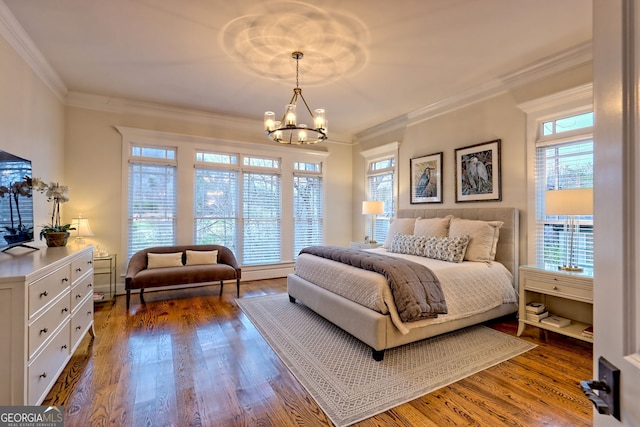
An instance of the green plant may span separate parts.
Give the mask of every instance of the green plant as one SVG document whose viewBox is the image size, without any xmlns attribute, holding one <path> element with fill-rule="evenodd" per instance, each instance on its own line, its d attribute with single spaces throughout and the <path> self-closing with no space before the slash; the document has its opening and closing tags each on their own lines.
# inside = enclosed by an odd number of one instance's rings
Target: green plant
<svg viewBox="0 0 640 427">
<path fill-rule="evenodd" d="M 49 233 L 56 232 L 66 232 L 76 229 L 69 224 L 61 224 L 60 206 L 61 204 L 69 201 L 68 193 L 69 189 L 68 187 L 55 182 L 46 183 L 40 179 L 34 177 L 32 180 L 32 188 L 46 195 L 48 200 L 53 203 L 51 222 L 52 223 L 43 225 L 40 234 L 40 240 Z"/>
</svg>

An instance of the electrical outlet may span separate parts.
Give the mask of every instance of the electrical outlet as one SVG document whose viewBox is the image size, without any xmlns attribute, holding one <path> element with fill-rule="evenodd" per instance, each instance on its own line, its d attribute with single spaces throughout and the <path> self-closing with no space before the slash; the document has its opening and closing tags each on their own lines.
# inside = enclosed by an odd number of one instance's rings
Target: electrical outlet
<svg viewBox="0 0 640 427">
<path fill-rule="evenodd" d="M 619 400 L 620 370 L 602 357 L 600 357 L 598 363 L 598 380 L 608 385 L 607 390 L 598 390 L 598 395 L 608 406 L 611 415 L 620 421 L 620 404 Z"/>
</svg>

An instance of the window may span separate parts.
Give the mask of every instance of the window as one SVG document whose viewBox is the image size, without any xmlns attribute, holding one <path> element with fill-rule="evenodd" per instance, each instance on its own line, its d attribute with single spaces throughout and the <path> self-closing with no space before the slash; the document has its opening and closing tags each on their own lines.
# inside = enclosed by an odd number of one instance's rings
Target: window
<svg viewBox="0 0 640 427">
<path fill-rule="evenodd" d="M 220 244 L 228 247 L 238 254 L 242 265 L 268 264 L 281 261 L 281 189 L 280 160 L 272 158 L 197 151 L 196 158 L 194 204 L 194 241 L 199 244 Z"/>
<path fill-rule="evenodd" d="M 175 243 L 176 211 L 176 148 L 167 148 L 136 146 L 132 146 L 128 178 L 128 227 L 129 231 L 128 246 L 128 253 L 129 257 L 141 249 L 152 246 L 171 245 Z"/>
<path fill-rule="evenodd" d="M 294 165 L 293 187 L 294 193 L 293 211 L 294 215 L 294 247 L 293 259 L 295 259 L 302 248 L 309 246 L 322 244 L 323 240 L 323 191 L 321 169 L 321 163 L 306 163 L 296 162 Z"/>
<path fill-rule="evenodd" d="M 396 162 L 399 144 L 395 142 L 373 149 L 361 152 L 367 161 L 365 188 L 366 200 L 384 201 L 384 213 L 375 216 L 375 236 L 372 236 L 373 240 L 380 242 L 384 241 L 388 232 L 390 221 L 394 216 L 396 208 L 397 188 Z M 367 228 L 365 234 L 370 236 L 370 218 L 367 218 Z"/>
<path fill-rule="evenodd" d="M 590 112 L 556 119 L 542 123 L 540 132 L 546 138 L 537 140 L 536 147 L 535 170 L 536 219 L 536 263 L 543 265 L 561 265 L 574 264 L 584 268 L 593 268 L 593 215 L 577 216 L 573 236 L 573 263 L 567 257 L 571 246 L 570 220 L 570 216 L 545 215 L 545 194 L 547 190 L 593 188 L 593 140 L 591 136 L 594 114 Z M 581 130 L 581 135 L 567 138 L 564 133 Z"/>
</svg>

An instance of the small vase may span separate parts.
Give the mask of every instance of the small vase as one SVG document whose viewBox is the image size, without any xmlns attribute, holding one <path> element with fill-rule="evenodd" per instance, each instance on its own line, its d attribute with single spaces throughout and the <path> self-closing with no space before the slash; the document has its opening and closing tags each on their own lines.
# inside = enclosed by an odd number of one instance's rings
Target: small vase
<svg viewBox="0 0 640 427">
<path fill-rule="evenodd" d="M 66 246 L 68 238 L 71 234 L 68 232 L 47 232 L 45 236 L 46 243 L 48 247 L 57 247 Z"/>
</svg>

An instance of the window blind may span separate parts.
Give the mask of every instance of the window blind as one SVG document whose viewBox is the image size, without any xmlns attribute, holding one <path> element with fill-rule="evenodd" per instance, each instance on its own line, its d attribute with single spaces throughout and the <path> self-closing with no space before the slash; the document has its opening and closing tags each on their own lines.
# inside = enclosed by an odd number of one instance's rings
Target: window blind
<svg viewBox="0 0 640 427">
<path fill-rule="evenodd" d="M 194 218 L 194 243 L 199 244 L 219 244 L 229 248 L 236 254 L 238 247 L 239 198 L 238 183 L 238 170 L 203 168 L 196 168 L 195 173 Z"/>
<path fill-rule="evenodd" d="M 367 189 L 366 187 L 367 200 L 381 201 L 384 202 L 384 213 L 375 216 L 375 235 L 373 239 L 382 243 L 385 239 L 389 229 L 390 221 L 393 217 L 395 212 L 395 200 L 394 196 L 395 180 L 395 156 L 369 162 L 367 174 Z M 369 236 L 372 230 L 367 230 Z"/>
<path fill-rule="evenodd" d="M 141 249 L 153 246 L 170 245 L 175 244 L 176 206 L 176 167 L 172 165 L 160 165 L 130 162 L 129 166 L 128 199 L 128 225 L 129 229 L 128 246 L 128 253 L 129 257 Z"/>
<path fill-rule="evenodd" d="M 273 263 L 281 261 L 281 179 L 280 174 L 249 171 L 243 171 L 242 216 L 243 237 L 242 264 L 248 265 Z"/>
<path fill-rule="evenodd" d="M 323 200 L 322 196 L 323 192 L 321 176 L 298 174 L 294 174 L 294 248 L 293 259 L 295 259 L 301 250 L 305 247 L 313 245 L 319 245 L 323 243 Z"/>
<path fill-rule="evenodd" d="M 536 149 L 536 168 L 535 172 L 536 198 L 536 251 L 537 263 L 543 265 L 566 265 L 571 263 L 568 257 L 570 246 L 569 216 L 556 215 L 548 216 L 545 212 L 545 193 L 549 190 L 566 189 L 593 188 L 593 139 L 583 139 L 582 140 L 557 143 L 537 144 Z M 574 228 L 573 264 L 585 268 L 593 268 L 593 216 L 589 215 L 577 216 Z"/>
</svg>

